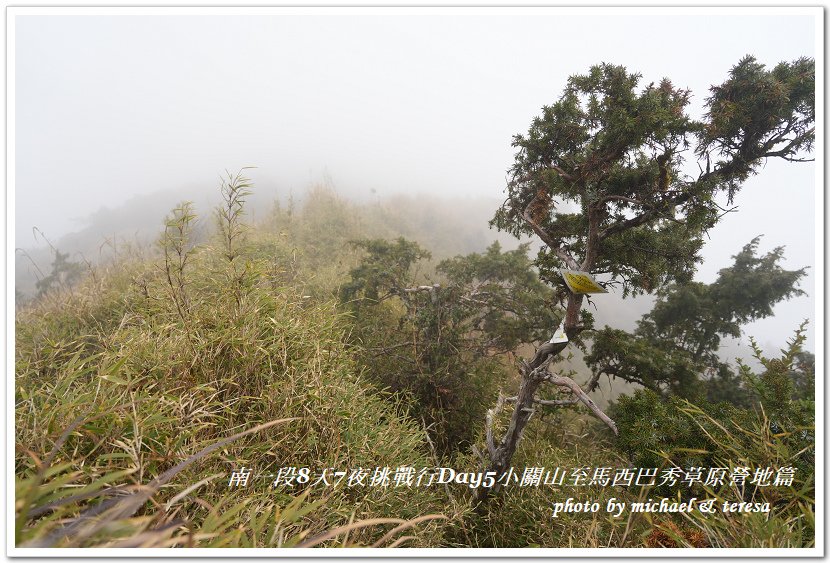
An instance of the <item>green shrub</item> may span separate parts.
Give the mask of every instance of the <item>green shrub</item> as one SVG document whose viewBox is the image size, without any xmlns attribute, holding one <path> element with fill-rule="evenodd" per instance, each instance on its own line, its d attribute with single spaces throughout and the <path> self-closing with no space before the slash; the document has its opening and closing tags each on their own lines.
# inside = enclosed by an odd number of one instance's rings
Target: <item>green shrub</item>
<svg viewBox="0 0 830 563">
<path fill-rule="evenodd" d="M 704 534 L 708 545 L 714 547 L 809 547 L 814 545 L 814 520 L 815 491 L 814 476 L 815 438 L 813 402 L 793 398 L 792 365 L 799 356 L 805 328 L 802 324 L 780 358 L 767 359 L 753 341 L 755 356 L 765 369 L 761 375 L 755 375 L 747 365 L 741 364 L 742 375 L 759 400 L 752 409 L 743 409 L 724 403 L 714 405 L 703 402 L 697 405 L 675 398 L 663 399 L 651 391 L 640 390 L 630 397 L 621 397 L 612 412 L 621 430 L 616 445 L 637 467 L 725 468 L 730 472 L 736 468 L 748 468 L 752 473 L 769 467 L 775 476 L 779 470 L 791 468 L 795 471 L 793 485 L 765 486 L 748 479 L 742 484 L 731 484 L 729 479 L 717 486 L 700 483 L 680 489 L 657 487 L 643 494 L 705 498 L 716 498 L 719 506 L 726 502 L 743 502 L 770 503 L 770 513 L 706 515 L 696 511 L 682 516 Z M 668 524 L 656 525 L 650 530 L 677 536 Z M 676 546 L 689 546 L 687 539 L 675 537 Z"/>
</svg>

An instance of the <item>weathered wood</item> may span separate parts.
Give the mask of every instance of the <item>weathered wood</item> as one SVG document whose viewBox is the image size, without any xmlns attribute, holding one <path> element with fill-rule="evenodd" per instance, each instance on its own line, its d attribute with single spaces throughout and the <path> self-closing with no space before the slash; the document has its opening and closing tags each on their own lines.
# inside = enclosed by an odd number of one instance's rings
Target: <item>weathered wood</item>
<svg viewBox="0 0 830 563">
<path fill-rule="evenodd" d="M 532 415 L 536 392 L 539 387 L 548 377 L 547 368 L 548 363 L 566 347 L 567 343 L 547 343 L 541 346 L 530 363 L 523 362 L 521 383 L 508 428 L 503 437 L 498 444 L 493 443 L 492 434 L 493 419 L 505 400 L 501 395 L 497 408 L 488 412 L 488 450 L 490 450 L 490 463 L 487 471 L 495 472 L 497 476 L 502 476 L 508 468 L 524 430 Z M 491 492 L 495 492 L 499 488 L 497 484 L 492 490 L 481 486 L 477 491 L 476 502 L 484 502 Z"/>
</svg>

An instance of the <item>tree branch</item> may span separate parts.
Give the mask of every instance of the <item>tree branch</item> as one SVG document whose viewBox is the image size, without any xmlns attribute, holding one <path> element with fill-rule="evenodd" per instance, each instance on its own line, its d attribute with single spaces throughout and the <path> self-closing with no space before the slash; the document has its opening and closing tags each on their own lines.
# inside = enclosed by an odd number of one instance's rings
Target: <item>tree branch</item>
<svg viewBox="0 0 830 563">
<path fill-rule="evenodd" d="M 434 284 L 430 286 L 426 285 L 409 288 L 402 288 L 399 290 L 408 293 L 412 293 L 422 291 L 434 291 L 440 288 L 440 284 Z"/>
<path fill-rule="evenodd" d="M 600 204 L 610 201 L 615 201 L 615 200 L 627 202 L 635 205 L 646 206 L 647 204 L 635 199 L 623 196 L 615 195 L 608 195 L 604 196 L 596 202 Z"/>
<path fill-rule="evenodd" d="M 486 443 L 490 459 L 495 459 L 496 455 L 496 449 L 493 432 L 493 427 L 495 418 L 502 409 L 505 399 L 503 395 L 499 392 L 499 396 L 495 406 L 487 411 L 486 418 Z"/>
<path fill-rule="evenodd" d="M 797 136 L 793 139 L 784 147 L 777 151 L 770 152 L 764 151 L 762 157 L 781 157 L 791 161 L 792 157 L 787 156 L 797 145 L 803 142 L 807 136 L 814 134 L 815 128 L 813 127 L 801 135 Z M 774 143 L 780 142 L 783 138 L 776 138 Z"/>
<path fill-rule="evenodd" d="M 571 256 L 561 247 L 561 243 L 552 238 L 547 232 L 532 219 L 527 207 L 522 214 L 523 218 L 542 241 L 571 269 L 579 269 L 579 266 L 575 259 Z"/>
<path fill-rule="evenodd" d="M 552 164 L 548 167 L 554 170 L 562 177 L 570 181 L 574 181 L 574 177 L 571 174 L 567 173 L 560 167 Z"/>
<path fill-rule="evenodd" d="M 616 425 L 612 419 L 606 415 L 586 393 L 580 388 L 578 384 L 569 377 L 550 374 L 546 379 L 555 385 L 568 388 L 575 396 L 578 400 L 582 402 L 601 420 L 612 429 L 616 436 L 618 434 L 618 430 Z"/>
<path fill-rule="evenodd" d="M 635 217 L 624 221 L 617 222 L 602 230 L 599 234 L 600 240 L 603 240 L 615 234 L 619 233 L 646 223 L 653 218 L 656 214 L 654 209 L 651 209 Z"/>
<path fill-rule="evenodd" d="M 517 178 L 514 175 L 513 182 L 525 182 L 531 179 L 532 177 L 540 172 L 547 170 L 553 170 L 561 177 L 572 182 L 576 179 L 572 174 L 565 172 L 560 166 L 553 164 L 548 165 L 532 171 Z"/>
<path fill-rule="evenodd" d="M 437 291 L 441 288 L 440 284 L 434 284 L 431 286 L 423 285 L 410 288 L 402 288 L 398 291 L 405 293 L 414 293 L 424 291 L 430 292 L 431 301 L 434 303 L 437 303 L 438 299 Z"/>
<path fill-rule="evenodd" d="M 540 405 L 545 406 L 558 407 L 565 406 L 569 406 L 575 404 L 581 400 L 577 397 L 573 397 L 572 399 L 562 400 L 546 400 L 534 398 L 533 402 Z M 510 402 L 515 402 L 518 400 L 517 396 L 505 398 L 505 401 Z"/>
</svg>

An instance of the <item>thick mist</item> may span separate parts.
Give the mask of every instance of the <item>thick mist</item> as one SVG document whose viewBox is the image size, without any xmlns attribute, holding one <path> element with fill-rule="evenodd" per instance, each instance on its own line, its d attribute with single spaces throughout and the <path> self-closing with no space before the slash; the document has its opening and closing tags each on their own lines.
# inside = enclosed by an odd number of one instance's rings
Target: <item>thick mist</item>
<svg viewBox="0 0 830 563">
<path fill-rule="evenodd" d="M 58 248 L 94 261 L 107 240 L 124 239 L 146 244 L 154 239 L 168 210 L 181 199 L 193 200 L 206 215 L 218 196 L 219 175 L 250 165 L 256 192 L 249 209 L 254 220 L 266 214 L 276 200 L 301 199 L 311 185 L 326 184 L 344 199 L 380 204 L 392 197 L 427 198 L 456 213 L 459 221 L 481 221 L 480 233 L 471 248 L 510 237 L 488 231 L 486 223 L 501 200 L 507 172 L 513 161 L 512 135 L 526 131 L 533 117 L 559 96 L 568 76 L 604 60 L 643 73 L 642 85 L 667 77 L 693 92 L 692 110 L 700 112 L 710 85 L 722 81 L 730 67 L 748 53 L 769 66 L 803 56 L 817 57 L 812 16 L 697 14 L 663 11 L 664 15 L 592 13 L 581 15 L 553 10 L 499 14 L 430 11 L 412 15 L 386 10 L 340 12 L 338 16 L 308 9 L 306 15 L 31 15 L 15 17 L 14 74 L 10 83 L 14 98 L 14 246 L 23 249 L 42 268 L 48 268 L 50 254 L 35 226 Z M 816 165 L 770 162 L 738 195 L 736 206 L 710 234 L 697 279 L 710 283 L 752 237 L 763 234 L 760 252 L 786 245 L 786 268 L 812 267 L 800 287 L 810 295 L 779 304 L 775 317 L 751 324 L 747 330 L 767 350 L 776 351 L 805 317 L 815 322 L 817 206 Z M 628 329 L 649 308 L 650 298 L 624 301 L 614 294 L 597 298 L 597 321 Z M 37 269 L 18 252 L 15 270 L 17 287 L 31 286 Z M 749 356 L 748 347 L 735 343 L 729 355 Z M 806 347 L 816 349 L 812 329 Z"/>
</svg>

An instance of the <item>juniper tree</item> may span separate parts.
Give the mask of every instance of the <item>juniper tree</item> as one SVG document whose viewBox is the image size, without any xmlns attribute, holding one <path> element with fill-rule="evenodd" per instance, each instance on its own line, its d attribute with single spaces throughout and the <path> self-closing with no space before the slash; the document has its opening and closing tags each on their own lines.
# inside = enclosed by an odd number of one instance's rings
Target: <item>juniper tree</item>
<svg viewBox="0 0 830 563">
<path fill-rule="evenodd" d="M 622 67 L 604 63 L 591 68 L 587 74 L 571 76 L 561 97 L 534 119 L 527 134 L 514 136 L 513 145 L 517 151 L 506 189 L 506 199 L 491 224 L 516 235 L 537 235 L 544 245 L 536 260 L 542 280 L 559 288 L 565 310 L 564 331 L 573 343 L 589 325 L 582 309 L 585 296 L 567 291 L 560 282 L 559 267 L 607 275 L 622 288 L 624 296 L 652 291 L 671 282 L 690 282 L 705 235 L 724 215 L 718 197 L 723 195 L 730 206 L 746 180 L 771 157 L 800 162 L 813 147 L 815 110 L 814 60 L 805 58 L 779 64 L 770 70 L 749 55 L 732 68 L 724 83 L 711 87 L 703 119 L 694 119 L 687 113 L 691 94 L 667 79 L 639 87 L 641 76 Z M 489 469 L 500 474 L 506 471 L 524 429 L 533 412 L 538 387 L 546 381 L 556 384 L 602 415 L 573 381 L 547 372 L 549 363 L 567 347 L 567 342 L 544 344 L 521 367 L 522 379 L 506 433 L 496 442 L 492 423 L 498 407 L 488 414 Z M 483 488 L 479 500 L 487 497 Z"/>
<path fill-rule="evenodd" d="M 410 414 L 427 425 L 437 449 L 444 453 L 465 449 L 470 445 L 476 422 L 487 408 L 488 392 L 503 371 L 502 363 L 493 361 L 495 356 L 512 352 L 522 343 L 542 340 L 548 326 L 557 321 L 552 311 L 552 292 L 539 280 L 532 267 L 527 245 L 504 252 L 496 241 L 483 253 L 475 253 L 441 261 L 435 269 L 440 283 L 425 282 L 422 262 L 431 255 L 416 243 L 400 238 L 395 241 L 363 240 L 352 243 L 366 252 L 360 264 L 350 271 L 350 280 L 341 287 L 341 299 L 350 307 L 355 323 L 353 337 L 362 343 L 357 349 L 365 364 L 371 379 L 394 392 L 408 395 L 412 400 Z"/>
<path fill-rule="evenodd" d="M 66 288 L 71 286 L 81 278 L 83 271 L 83 265 L 69 260 L 69 253 L 62 253 L 57 249 L 52 247 L 54 258 L 52 264 L 52 268 L 49 274 L 36 282 L 37 297 L 41 297 L 56 287 Z"/>
<path fill-rule="evenodd" d="M 744 382 L 753 399 L 752 408 L 741 408 L 727 402 L 714 403 L 698 399 L 693 404 L 675 395 L 663 397 L 649 388 L 636 390 L 632 395 L 623 395 L 612 405 L 612 411 L 622 431 L 614 446 L 626 455 L 637 468 L 655 466 L 668 461 L 678 467 L 717 467 L 730 466 L 727 457 L 737 453 L 747 465 L 754 458 L 768 462 L 778 456 L 783 465 L 796 465 L 804 479 L 810 479 L 814 472 L 815 422 L 815 402 L 796 389 L 800 380 L 814 381 L 814 366 L 809 364 L 810 353 L 803 352 L 807 324 L 805 320 L 775 358 L 766 357 L 751 336 L 750 343 L 757 367 L 753 369 L 740 360 L 738 379 Z M 755 494 L 747 489 L 746 495 Z"/>
<path fill-rule="evenodd" d="M 717 280 L 711 284 L 692 282 L 670 285 L 658 292 L 659 297 L 651 312 L 643 316 L 633 333 L 607 327 L 593 334 L 591 351 L 584 359 L 595 375 L 588 384 L 588 392 L 596 387 L 602 375 L 638 384 L 657 392 L 674 394 L 690 400 L 704 397 L 713 402 L 724 400 L 737 404 L 747 404 L 748 396 L 735 372 L 718 357 L 719 345 L 723 337 L 740 337 L 743 324 L 770 316 L 775 303 L 805 293 L 795 286 L 806 273 L 806 269 L 786 270 L 779 263 L 783 256 L 783 247 L 778 247 L 762 256 L 756 255 L 760 237 L 756 237 L 735 256 L 732 266 L 720 270 Z"/>
</svg>

